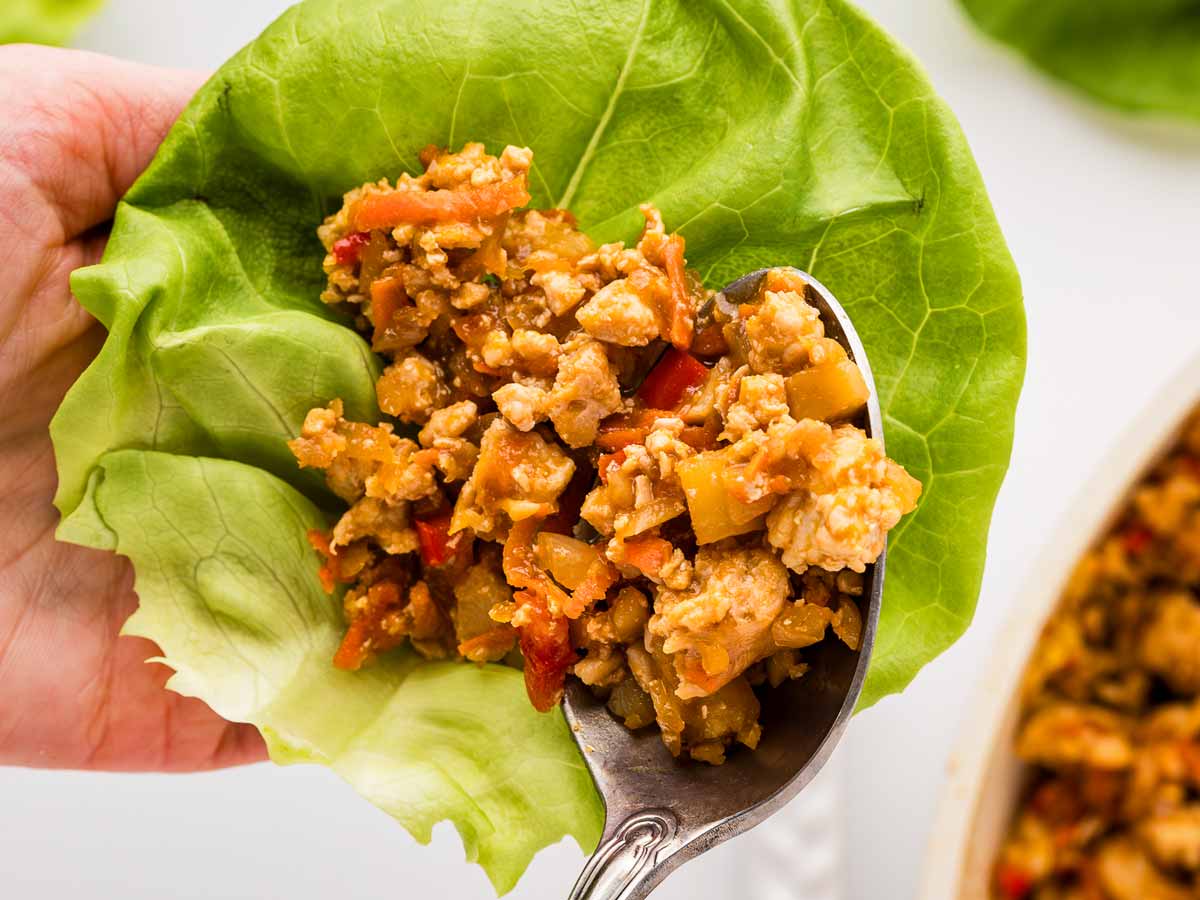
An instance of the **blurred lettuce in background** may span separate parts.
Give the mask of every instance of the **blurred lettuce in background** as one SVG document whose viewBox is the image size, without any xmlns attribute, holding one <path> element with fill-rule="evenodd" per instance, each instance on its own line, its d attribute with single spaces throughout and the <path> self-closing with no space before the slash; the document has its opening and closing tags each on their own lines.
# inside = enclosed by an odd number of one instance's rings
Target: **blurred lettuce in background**
<svg viewBox="0 0 1200 900">
<path fill-rule="evenodd" d="M 97 12 L 104 4 L 105 0 L 3 0 L 0 4 L 0 44 L 11 43 L 31 43 L 61 45 L 70 41 L 85 21 Z"/>
<path fill-rule="evenodd" d="M 1019 51 L 1042 70 L 1105 103 L 1128 111 L 1161 113 L 1200 120 L 1200 3 L 1195 0 L 960 0 L 971 18 L 988 34 Z"/>
</svg>

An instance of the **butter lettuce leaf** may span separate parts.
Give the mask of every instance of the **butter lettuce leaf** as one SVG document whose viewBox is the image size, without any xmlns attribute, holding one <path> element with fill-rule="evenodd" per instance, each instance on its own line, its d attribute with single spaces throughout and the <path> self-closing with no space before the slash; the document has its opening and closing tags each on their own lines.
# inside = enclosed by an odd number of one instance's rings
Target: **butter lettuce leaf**
<svg viewBox="0 0 1200 900">
<path fill-rule="evenodd" d="M 84 23 L 104 5 L 105 0 L 6 0 L 0 8 L 0 44 L 11 43 L 34 43 L 52 45 L 60 45 L 68 43 Z"/>
<path fill-rule="evenodd" d="M 578 790 L 578 756 L 556 714 L 536 729 L 512 672 L 420 664 L 402 655 L 375 672 L 349 677 L 319 662 L 336 630 L 336 604 L 299 610 L 276 627 L 274 605 L 313 580 L 314 558 L 299 542 L 300 525 L 339 508 L 319 480 L 296 468 L 285 447 L 309 408 L 341 396 L 351 417 L 374 420 L 377 363 L 364 342 L 320 303 L 322 251 L 314 228 L 353 185 L 419 168 L 418 153 L 427 144 L 529 145 L 535 152 L 534 204 L 570 207 L 597 240 L 637 237 L 640 201 L 652 200 L 687 239 L 689 261 L 713 287 L 762 265 L 797 265 L 827 283 L 850 312 L 869 352 L 885 415 L 889 452 L 926 485 L 920 508 L 893 533 L 880 631 L 863 703 L 897 691 L 966 629 L 977 601 L 992 505 L 1008 463 L 1015 406 L 1024 370 L 1025 333 L 1019 281 L 961 129 L 909 54 L 843 0 L 582 0 L 570 3 L 449 4 L 436 0 L 311 0 L 293 8 L 217 72 L 197 96 L 119 209 L 105 258 L 73 278 L 76 295 L 110 330 L 107 344 L 67 398 L 52 427 L 60 475 L 60 537 L 133 555 L 144 605 L 131 627 L 161 644 L 182 688 L 230 717 L 259 723 L 280 759 L 330 763 L 423 839 L 436 818 L 452 819 L 500 889 L 509 885 L 536 846 L 573 833 L 586 848 L 598 832 L 600 809 L 595 794 Z M 447 757 L 432 749 L 442 728 L 464 742 L 472 730 L 511 769 L 535 760 L 546 805 L 531 813 L 517 785 L 460 747 Z M 206 579 L 187 602 L 209 609 L 217 626 L 183 631 L 167 612 L 175 602 L 164 565 L 191 572 Z M 293 686 L 317 697 L 345 696 L 346 719 L 295 709 Z M 225 479 L 202 541 L 189 531 L 216 471 Z M 266 505 L 237 541 L 212 542 L 259 501 Z M 234 563 L 208 568 L 213 550 L 243 544 Z M 488 834 L 466 801 L 491 797 Z M 436 712 L 477 702 L 473 713 L 439 725 Z M 136 530 L 147 507 L 160 511 L 154 529 Z M 207 658 L 230 657 L 229 673 L 214 671 Z M 286 585 L 261 599 L 258 586 Z M 304 659 L 302 681 L 286 675 Z M 262 703 L 271 684 L 280 705 Z M 243 652 L 255 662 L 232 667 Z"/>
<path fill-rule="evenodd" d="M 1154 112 L 1200 120 L 1200 10 L 1194 0 L 960 0 L 969 15 L 984 32 L 1015 49 L 1048 74 L 1083 91 L 1102 102 L 1127 111 Z"/>
<path fill-rule="evenodd" d="M 481 863 L 501 893 L 512 887 L 538 849 L 570 833 L 585 847 L 597 841 L 602 813 L 589 776 L 570 739 L 562 712 L 540 715 L 525 701 L 522 673 L 506 667 L 422 662 L 414 652 L 394 653 L 360 674 L 334 670 L 329 663 L 344 630 L 339 608 L 322 590 L 314 572 L 306 530 L 326 525 L 322 513 L 300 493 L 263 470 L 237 462 L 125 449 L 100 459 L 94 505 L 115 538 L 115 550 L 133 560 L 140 605 L 123 632 L 153 638 L 175 671 L 168 686 L 181 693 L 202 698 L 225 718 L 256 724 L 267 739 L 274 761 L 327 764 L 425 843 L 436 823 L 449 817 L 460 831 L 469 859 Z"/>
</svg>

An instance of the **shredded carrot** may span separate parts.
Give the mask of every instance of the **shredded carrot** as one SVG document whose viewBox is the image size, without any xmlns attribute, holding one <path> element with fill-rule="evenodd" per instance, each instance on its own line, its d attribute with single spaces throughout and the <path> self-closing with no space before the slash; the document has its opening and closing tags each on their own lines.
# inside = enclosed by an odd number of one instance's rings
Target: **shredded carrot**
<svg viewBox="0 0 1200 900">
<path fill-rule="evenodd" d="M 624 558 L 626 563 L 649 577 L 657 578 L 662 568 L 669 560 L 673 552 L 672 544 L 664 539 L 651 536 L 644 536 L 627 540 L 624 544 Z"/>
<path fill-rule="evenodd" d="M 408 190 L 393 190 L 367 193 L 358 200 L 351 213 L 355 231 L 388 230 L 406 224 L 433 224 L 441 222 L 469 222 L 496 217 L 528 203 L 531 199 L 523 173 L 515 178 L 483 185 L 450 190 L 440 189 L 430 191 Z"/>
<path fill-rule="evenodd" d="M 358 670 L 373 652 L 381 652 L 399 646 L 410 632 L 419 637 L 429 634 L 431 630 L 428 607 L 433 607 L 432 615 L 439 615 L 425 587 L 424 608 L 420 603 L 419 590 L 424 583 L 418 583 L 408 597 L 419 601 L 415 611 L 410 601 L 404 628 L 386 630 L 382 627 L 385 617 L 393 616 L 404 607 L 401 585 L 391 580 L 378 581 L 367 590 L 363 607 L 355 612 L 333 660 L 335 667 L 346 670 Z M 413 628 L 414 612 L 418 614 L 417 623 L 420 627 L 420 634 Z"/>
<path fill-rule="evenodd" d="M 457 648 L 459 654 L 465 658 L 475 662 L 486 662 L 508 652 L 516 643 L 517 633 L 511 626 L 498 626 L 460 643 Z"/>
<path fill-rule="evenodd" d="M 606 560 L 598 559 L 589 566 L 583 580 L 571 594 L 569 603 L 563 610 L 567 618 L 574 619 L 579 617 L 595 602 L 604 598 L 609 588 L 619 580 L 620 574 L 613 565 Z"/>
<path fill-rule="evenodd" d="M 320 530 L 312 529 L 307 532 L 307 537 L 310 544 L 323 558 L 322 564 L 318 570 L 318 576 L 324 590 L 328 595 L 333 593 L 337 580 L 333 562 L 334 553 L 332 549 L 329 536 Z"/>
<path fill-rule="evenodd" d="M 667 318 L 668 322 L 668 339 L 677 350 L 686 351 L 692 343 L 694 327 L 693 317 L 694 313 L 691 296 L 686 280 L 684 256 L 684 239 L 678 233 L 668 237 L 663 249 L 663 260 L 670 286 L 670 301 Z"/>
<path fill-rule="evenodd" d="M 362 666 L 370 652 L 370 646 L 369 627 L 365 620 L 360 619 L 351 622 L 333 659 L 334 666 L 340 669 L 350 671 L 358 670 Z"/>
<path fill-rule="evenodd" d="M 606 454 L 614 454 L 629 445 L 643 443 L 657 419 L 675 417 L 675 412 L 658 409 L 644 409 L 631 414 L 622 414 L 611 416 L 601 425 L 594 445 Z M 714 449 L 717 445 L 720 428 L 715 422 L 707 422 L 700 426 L 685 426 L 678 437 L 682 442 L 698 450 Z"/>
</svg>

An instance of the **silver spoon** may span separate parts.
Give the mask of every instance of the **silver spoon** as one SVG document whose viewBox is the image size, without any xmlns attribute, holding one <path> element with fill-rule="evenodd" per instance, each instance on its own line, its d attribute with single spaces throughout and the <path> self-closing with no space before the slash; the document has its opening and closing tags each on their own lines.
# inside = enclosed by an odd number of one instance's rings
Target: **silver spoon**
<svg viewBox="0 0 1200 900">
<path fill-rule="evenodd" d="M 859 651 L 852 651 L 839 641 L 825 640 L 805 652 L 811 670 L 803 677 L 766 692 L 761 696 L 763 737 L 756 751 L 733 751 L 722 767 L 676 761 L 665 749 L 655 728 L 630 733 L 580 682 L 571 681 L 564 702 L 566 716 L 607 809 L 603 835 L 570 894 L 569 900 L 643 900 L 674 868 L 769 818 L 808 785 L 839 742 L 860 694 L 876 632 L 886 563 L 883 554 L 866 570 L 862 600 L 864 627 Z M 806 299 L 819 309 L 827 335 L 839 341 L 859 367 L 871 394 L 859 423 L 871 437 L 883 440 L 882 417 L 865 351 L 845 311 L 826 288 L 806 273 L 799 273 L 809 285 Z M 753 300 L 767 268 L 740 277 L 722 291 L 734 305 Z"/>
</svg>

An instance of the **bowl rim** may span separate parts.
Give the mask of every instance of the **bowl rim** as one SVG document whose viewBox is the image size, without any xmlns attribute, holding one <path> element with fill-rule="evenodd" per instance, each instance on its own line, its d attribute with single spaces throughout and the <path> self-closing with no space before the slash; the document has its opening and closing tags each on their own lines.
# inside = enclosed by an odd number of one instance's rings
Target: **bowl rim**
<svg viewBox="0 0 1200 900">
<path fill-rule="evenodd" d="M 925 900 L 962 900 L 970 869 L 982 805 L 993 783 L 987 776 L 1003 750 L 1008 756 L 1018 687 L 1031 652 L 1047 618 L 1055 610 L 1064 587 L 1078 560 L 1118 516 L 1141 475 L 1163 454 L 1178 435 L 1188 413 L 1200 403 L 1200 354 L 1194 356 L 1147 395 L 1147 404 L 1123 430 L 1071 500 L 1055 531 L 1064 537 L 1036 554 L 1012 609 L 990 645 L 989 655 L 969 696 L 967 710 L 958 729 L 923 862 L 918 896 Z"/>
</svg>

